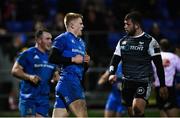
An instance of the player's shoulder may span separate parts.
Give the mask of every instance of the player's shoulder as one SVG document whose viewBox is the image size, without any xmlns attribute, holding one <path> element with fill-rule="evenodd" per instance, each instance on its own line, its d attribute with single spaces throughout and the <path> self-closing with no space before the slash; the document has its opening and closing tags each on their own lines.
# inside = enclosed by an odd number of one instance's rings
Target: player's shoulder
<svg viewBox="0 0 180 118">
<path fill-rule="evenodd" d="M 162 54 L 167 55 L 169 56 L 167 57 L 178 58 L 179 58 L 178 55 L 174 54 L 176 53 L 170 52 L 162 52 Z"/>
<path fill-rule="evenodd" d="M 27 54 L 32 53 L 35 49 L 35 47 L 31 47 L 21 52 L 21 54 Z"/>
<path fill-rule="evenodd" d="M 152 41 L 153 42 L 157 42 L 157 41 L 154 37 L 149 34 L 145 32 L 143 36 L 147 39 L 146 40 Z"/>
<path fill-rule="evenodd" d="M 35 47 L 31 47 L 27 49 L 21 52 L 20 52 L 18 56 L 22 58 L 23 59 L 28 58 L 32 57 L 30 56 L 33 55 L 35 51 Z"/>
<path fill-rule="evenodd" d="M 68 40 L 70 40 L 73 36 L 72 37 L 72 33 L 68 32 L 65 32 L 63 33 L 62 33 L 55 38 L 54 41 L 54 42 L 58 41 L 59 42 L 65 42 L 63 41 L 68 42 Z"/>
<path fill-rule="evenodd" d="M 157 41 L 154 37 L 149 34 L 145 32 L 144 33 L 141 38 L 141 39 L 147 43 L 147 44 L 156 45 L 158 46 L 159 45 Z"/>
<path fill-rule="evenodd" d="M 119 42 L 123 42 L 124 40 L 128 39 L 128 35 L 126 35 L 122 37 L 119 41 Z"/>
<path fill-rule="evenodd" d="M 64 37 L 68 34 L 64 33 L 59 34 L 58 36 L 56 36 L 54 40 L 62 40 L 60 39 L 66 38 Z"/>
<path fill-rule="evenodd" d="M 145 32 L 144 33 L 143 37 L 147 40 L 151 40 L 149 41 L 154 40 L 156 39 L 149 34 Z"/>
</svg>

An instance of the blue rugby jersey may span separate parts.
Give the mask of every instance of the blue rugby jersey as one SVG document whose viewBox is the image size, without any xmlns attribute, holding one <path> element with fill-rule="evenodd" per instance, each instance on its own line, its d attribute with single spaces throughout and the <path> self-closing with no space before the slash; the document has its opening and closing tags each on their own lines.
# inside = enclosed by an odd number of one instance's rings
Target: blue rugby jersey
<svg viewBox="0 0 180 118">
<path fill-rule="evenodd" d="M 57 48 L 59 52 L 59 56 L 60 55 L 64 57 L 73 57 L 77 55 L 78 54 L 82 55 L 83 56 L 84 56 L 86 51 L 85 48 L 85 44 L 83 40 L 81 38 L 75 37 L 75 35 L 69 32 L 66 32 L 56 37 L 53 43 L 52 49 L 53 48 Z M 62 65 L 58 65 L 62 68 L 62 74 L 67 73 L 65 72 L 77 74 L 80 78 L 81 80 L 82 78 L 84 69 L 83 64 L 75 64 L 67 65 L 67 66 L 63 64 L 60 64 Z"/>
<path fill-rule="evenodd" d="M 40 77 L 41 79 L 41 81 L 37 84 L 39 85 L 35 85 L 29 81 L 23 80 L 21 81 L 20 86 L 20 99 L 25 99 L 34 98 L 38 96 L 48 95 L 50 91 L 50 87 L 49 83 L 55 69 L 55 65 L 51 64 L 48 63 L 48 53 L 44 53 L 38 50 L 37 48 L 33 47 L 21 53 L 18 57 L 16 61 L 23 67 L 24 72 L 25 72 L 32 75 L 36 75 Z"/>
</svg>

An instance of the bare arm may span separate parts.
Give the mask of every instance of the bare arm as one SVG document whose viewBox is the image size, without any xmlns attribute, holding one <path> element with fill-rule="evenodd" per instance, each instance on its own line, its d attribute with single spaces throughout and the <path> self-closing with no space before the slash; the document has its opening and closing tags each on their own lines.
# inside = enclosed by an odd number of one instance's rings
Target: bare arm
<svg viewBox="0 0 180 118">
<path fill-rule="evenodd" d="M 59 71 L 55 71 L 51 80 L 52 84 L 53 83 L 59 82 L 58 81 L 60 78 Z"/>
<path fill-rule="evenodd" d="M 107 71 L 102 75 L 101 75 L 100 79 L 98 81 L 98 85 L 101 85 L 108 81 L 109 73 L 109 71 Z"/>
<path fill-rule="evenodd" d="M 16 63 L 13 65 L 12 71 L 11 69 L 11 74 L 15 77 L 20 78 L 18 79 L 30 81 L 35 84 L 37 84 L 40 80 L 40 78 L 39 77 L 35 75 L 31 75 L 27 73 L 26 74 L 23 70 L 23 68 L 18 62 L 14 62 Z"/>
</svg>

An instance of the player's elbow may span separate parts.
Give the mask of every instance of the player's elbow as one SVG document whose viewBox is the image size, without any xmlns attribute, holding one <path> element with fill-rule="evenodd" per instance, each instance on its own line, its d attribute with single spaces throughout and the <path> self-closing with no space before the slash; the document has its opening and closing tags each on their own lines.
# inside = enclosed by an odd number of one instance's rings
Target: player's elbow
<svg viewBox="0 0 180 118">
<path fill-rule="evenodd" d="M 14 69 L 11 70 L 11 75 L 15 76 L 15 72 L 16 73 Z"/>
<path fill-rule="evenodd" d="M 15 78 L 18 72 L 18 70 L 17 69 L 13 67 L 11 71 L 11 76 L 12 74 Z"/>
<path fill-rule="evenodd" d="M 15 69 L 14 71 L 12 68 L 11 73 L 11 75 L 14 76 L 16 75 Z"/>
</svg>

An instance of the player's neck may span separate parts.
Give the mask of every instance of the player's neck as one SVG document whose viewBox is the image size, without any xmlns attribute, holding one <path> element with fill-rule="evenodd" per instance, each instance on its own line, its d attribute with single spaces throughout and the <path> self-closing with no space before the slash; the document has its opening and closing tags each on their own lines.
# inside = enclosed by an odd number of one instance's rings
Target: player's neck
<svg viewBox="0 0 180 118">
<path fill-rule="evenodd" d="M 134 35 L 134 36 L 138 36 L 142 34 L 143 33 L 142 29 L 137 29 Z"/>
<path fill-rule="evenodd" d="M 68 29 L 67 32 L 71 32 L 76 38 L 77 36 L 76 32 L 72 29 Z"/>
<path fill-rule="evenodd" d="M 36 44 L 35 46 L 40 52 L 45 53 L 45 50 L 41 48 L 41 47 Z"/>
</svg>

